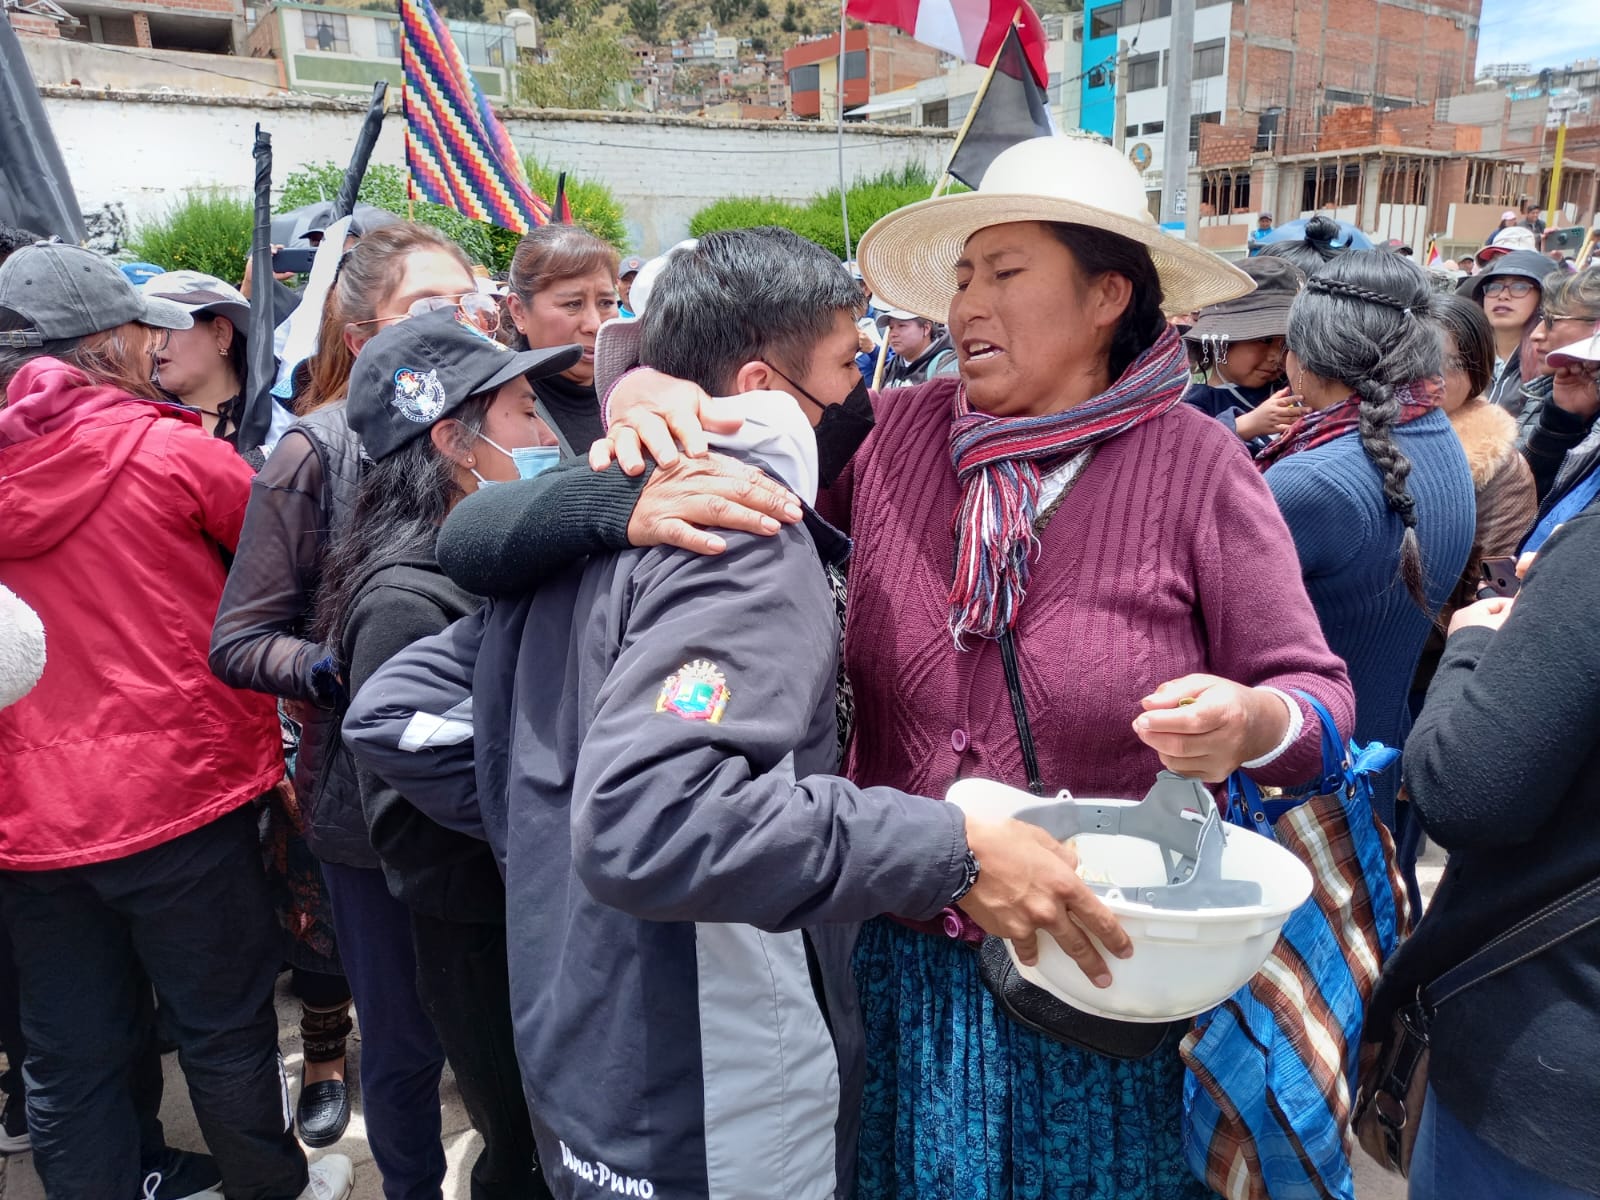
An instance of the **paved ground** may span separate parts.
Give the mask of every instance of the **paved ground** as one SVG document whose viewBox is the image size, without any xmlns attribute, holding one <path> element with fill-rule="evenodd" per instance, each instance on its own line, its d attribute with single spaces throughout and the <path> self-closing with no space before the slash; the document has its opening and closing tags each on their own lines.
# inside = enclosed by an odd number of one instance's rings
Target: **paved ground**
<svg viewBox="0 0 1600 1200">
<path fill-rule="evenodd" d="M 479 1140 L 470 1128 L 453 1083 L 447 1073 L 443 1094 L 445 1144 L 449 1168 L 444 1189 L 445 1200 L 469 1200 L 468 1168 L 478 1152 Z M 165 1059 L 167 1082 L 163 1112 L 169 1143 L 184 1149 L 204 1150 L 174 1054 Z M 381 1186 L 367 1147 L 358 1091 L 354 1115 L 343 1142 L 329 1151 L 347 1154 L 356 1164 L 355 1200 L 382 1200 Z M 44 1200 L 44 1194 L 28 1154 L 0 1160 L 0 1200 Z M 1405 1182 L 1380 1170 L 1359 1151 L 1356 1160 L 1357 1200 L 1405 1200 Z M 286 994 L 287 976 L 281 980 L 278 1001 L 282 1043 L 292 1083 L 297 1086 L 300 1066 L 300 1047 L 297 1003 Z M 1425 894 L 1430 896 L 1442 868 L 1442 857 L 1431 851 L 1424 858 L 1419 870 Z M 349 1060 L 353 1073 L 359 1074 L 360 1031 L 351 1039 Z"/>
</svg>

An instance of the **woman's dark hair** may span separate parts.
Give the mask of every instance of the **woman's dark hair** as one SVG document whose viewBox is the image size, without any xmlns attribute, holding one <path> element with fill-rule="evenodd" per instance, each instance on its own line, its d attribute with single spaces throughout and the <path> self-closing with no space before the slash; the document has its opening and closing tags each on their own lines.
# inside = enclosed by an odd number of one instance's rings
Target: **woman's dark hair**
<svg viewBox="0 0 1600 1200">
<path fill-rule="evenodd" d="M 40 357 L 55 358 L 80 369 L 95 382 L 115 387 L 136 397 L 170 403 L 170 399 L 158 389 L 152 380 L 153 358 L 149 350 L 156 331 L 138 323 L 128 323 L 108 330 L 78 338 L 47 341 L 36 347 L 0 347 L 0 405 L 4 402 L 3 389 L 27 362 Z M 0 331 L 26 331 L 34 328 L 29 320 L 9 309 L 0 308 Z"/>
<path fill-rule="evenodd" d="M 1399 575 L 1416 604 L 1429 613 L 1414 501 L 1406 485 L 1412 466 L 1393 440 L 1393 430 L 1400 412 L 1400 389 L 1442 373 L 1442 353 L 1436 325 L 1431 321 L 1430 288 L 1423 270 L 1402 256 L 1375 250 L 1343 253 L 1310 278 L 1291 309 L 1286 342 L 1304 369 L 1321 378 L 1342 383 L 1359 396 L 1359 435 L 1363 448 L 1380 473 L 1386 504 L 1405 524 L 1400 549 Z"/>
<path fill-rule="evenodd" d="M 1286 258 L 1308 276 L 1316 274 L 1327 263 L 1349 252 L 1349 245 L 1334 245 L 1343 232 L 1339 223 L 1323 214 L 1317 214 L 1307 220 L 1303 239 L 1271 242 L 1261 248 L 1258 254 Z"/>
<path fill-rule="evenodd" d="M 1081 272 L 1091 279 L 1112 273 L 1124 276 L 1132 286 L 1130 300 L 1115 328 L 1108 354 L 1108 372 L 1111 382 L 1117 381 L 1132 363 L 1155 343 L 1166 329 L 1166 320 L 1162 310 L 1164 298 L 1161 282 L 1147 249 L 1141 244 L 1128 238 L 1084 225 L 1051 222 L 1046 227 L 1073 255 Z"/>
<path fill-rule="evenodd" d="M 432 557 L 439 527 L 461 493 L 455 478 L 455 463 L 436 447 L 428 431 L 407 441 L 401 448 L 370 465 L 363 475 L 351 516 L 330 544 L 322 571 L 313 636 L 339 657 L 344 636 L 360 590 L 376 569 L 411 558 Z M 474 395 L 444 418 L 461 422 L 458 445 L 465 450 L 481 431 L 486 414 L 498 391 Z"/>
<path fill-rule="evenodd" d="M 618 254 L 612 246 L 581 227 L 568 224 L 552 224 L 538 227 L 520 239 L 509 269 L 509 287 L 525 307 L 531 303 L 535 295 L 559 282 L 606 270 L 615 281 L 619 263 Z M 514 349 L 523 350 L 530 348 L 527 336 L 518 332 L 512 343 Z"/>
<path fill-rule="evenodd" d="M 194 314 L 197 322 L 203 321 L 212 326 L 218 320 L 226 320 L 234 330 L 227 353 L 228 365 L 239 382 L 241 390 L 247 390 L 248 368 L 248 355 L 246 341 L 246 331 L 235 324 L 228 318 L 215 313 L 202 312 Z"/>
<path fill-rule="evenodd" d="M 300 416 L 343 397 L 355 359 L 343 337 L 345 325 L 379 318 L 378 307 L 390 297 L 402 278 L 408 254 L 418 251 L 441 252 L 455 257 L 470 275 L 471 264 L 459 246 L 436 229 L 410 222 L 396 222 L 366 233 L 341 259 L 335 281 L 327 297 L 319 329 L 317 352 L 311 361 L 311 383 L 296 404 Z"/>
<path fill-rule="evenodd" d="M 1472 397 L 1485 394 L 1493 381 L 1495 357 L 1494 330 L 1481 306 L 1462 296 L 1453 294 L 1435 295 L 1432 300 L 1432 314 L 1442 333 L 1448 335 L 1454 342 L 1456 359 L 1469 381 Z"/>
</svg>

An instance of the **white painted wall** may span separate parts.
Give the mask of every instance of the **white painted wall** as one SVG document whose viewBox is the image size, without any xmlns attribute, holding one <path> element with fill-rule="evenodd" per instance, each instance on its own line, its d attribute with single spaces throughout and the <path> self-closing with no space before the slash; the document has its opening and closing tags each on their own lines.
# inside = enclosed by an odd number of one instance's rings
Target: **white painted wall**
<svg viewBox="0 0 1600 1200">
<path fill-rule="evenodd" d="M 73 89 L 44 89 L 44 104 L 84 211 L 121 202 L 132 222 L 161 211 L 192 188 L 218 188 L 246 197 L 253 178 L 252 133 L 258 120 L 273 136 L 275 181 L 307 162 L 348 161 L 365 105 L 335 99 L 202 97 L 137 93 L 86 94 Z M 686 237 L 690 216 L 716 198 L 741 195 L 803 200 L 838 185 L 838 153 L 834 130 L 810 123 L 709 121 L 652 115 L 524 112 L 503 116 L 520 151 L 608 185 L 623 204 L 633 249 L 650 255 Z M 933 176 L 941 170 L 953 135 L 946 131 L 903 131 L 876 127 L 845 130 L 844 164 L 851 181 L 917 162 Z M 404 119 L 389 114 L 372 161 L 402 165 L 404 161 Z"/>
</svg>

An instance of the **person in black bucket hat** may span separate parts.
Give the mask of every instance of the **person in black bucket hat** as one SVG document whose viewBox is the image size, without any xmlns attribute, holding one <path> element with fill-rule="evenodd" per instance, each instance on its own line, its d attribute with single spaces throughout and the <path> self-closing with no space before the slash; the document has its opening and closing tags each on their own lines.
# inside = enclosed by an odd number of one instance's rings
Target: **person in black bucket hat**
<svg viewBox="0 0 1600 1200">
<path fill-rule="evenodd" d="M 1304 413 L 1298 397 L 1291 395 L 1283 375 L 1284 341 L 1290 309 L 1305 279 L 1299 268 L 1281 256 L 1258 256 L 1238 265 L 1257 282 L 1256 289 L 1244 296 L 1199 310 L 1195 323 L 1184 333 L 1191 364 L 1203 381 L 1192 384 L 1183 399 L 1229 425 L 1255 452 Z"/>
<path fill-rule="evenodd" d="M 1495 373 L 1488 394 L 1490 401 L 1520 417 L 1524 405 L 1522 351 L 1529 336 L 1537 326 L 1546 277 L 1559 269 L 1550 259 L 1530 248 L 1501 254 L 1478 273 L 1462 280 L 1457 291 L 1482 306 L 1495 332 Z"/>
<path fill-rule="evenodd" d="M 474 1196 L 547 1199 L 516 1063 L 507 972 L 505 891 L 487 843 L 434 822 L 376 776 L 357 769 L 341 746 L 326 774 L 355 785 L 322 788 L 310 817 L 310 843 L 321 861 L 344 966 L 363 1030 L 362 1089 L 368 1130 L 388 1188 L 409 1195 L 436 1194 L 445 1166 L 439 1114 L 439 1078 L 447 1059 L 484 1148 L 472 1170 Z M 514 352 L 482 332 L 459 306 L 448 306 L 384 328 L 362 347 L 351 373 L 347 414 L 369 457 L 352 510 L 333 538 L 323 568 L 314 635 L 330 650 L 351 696 L 393 655 L 478 610 L 482 602 L 444 577 L 434 553 L 438 529 L 455 504 L 481 487 L 533 476 L 559 459 L 558 439 L 537 415 L 532 380 L 570 368 L 582 353 L 576 345 Z"/>
</svg>

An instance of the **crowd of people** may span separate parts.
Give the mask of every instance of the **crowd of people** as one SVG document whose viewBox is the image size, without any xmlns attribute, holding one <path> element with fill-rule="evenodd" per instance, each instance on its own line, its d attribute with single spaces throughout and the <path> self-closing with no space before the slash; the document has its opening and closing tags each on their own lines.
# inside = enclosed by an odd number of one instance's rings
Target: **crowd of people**
<svg viewBox="0 0 1600 1200">
<path fill-rule="evenodd" d="M 979 947 L 1004 937 L 1025 964 L 1052 938 L 1098 987 L 1133 946 L 1066 846 L 1031 824 L 966 817 L 943 796 L 971 775 L 1047 794 L 1139 798 L 1162 769 L 1217 784 L 1239 773 L 1288 795 L 1319 777 L 1325 734 L 1405 751 L 1373 796 L 1419 922 L 1364 996 L 1373 1030 L 1480 947 L 1600 881 L 1600 636 L 1584 619 L 1600 556 L 1600 267 L 1574 271 L 1495 232 L 1480 269 L 1447 282 L 1394 249 L 1357 250 L 1323 217 L 1234 266 L 1155 225 L 1136 171 L 1108 145 L 1055 136 L 1005 150 L 977 190 L 888 214 L 863 238 L 857 265 L 777 228 L 714 232 L 644 262 L 569 224 L 524 236 L 499 287 L 438 231 L 401 220 L 330 227 L 304 295 L 175 270 L 134 283 L 98 254 L 12 230 L 0 237 L 0 1079 L 0 1154 L 29 1149 L 50 1200 L 343 1200 L 355 1170 L 337 1151 L 357 1098 L 385 1198 L 441 1200 L 441 1079 L 448 1064 L 482 1147 L 470 1171 L 473 1200 L 558 1196 L 1181 1199 L 1211 1194 L 1185 1151 L 1186 1065 L 1180 1035 L 1123 1056 L 1019 1022 L 983 982 Z M 1585 926 L 1438 1007 L 1409 1183 L 1413 1199 L 1598 1196 L 1600 934 Z M 286 314 L 269 422 L 251 420 L 250 304 Z M 207 1153 L 170 1148 L 160 1121 L 163 1051 L 175 1048 Z M 300 1005 L 300 1077 L 286 1073 L 275 1006 L 280 986 Z M 1424 915 L 1415 864 L 1425 838 L 1449 853 L 1443 881 Z"/>
</svg>

